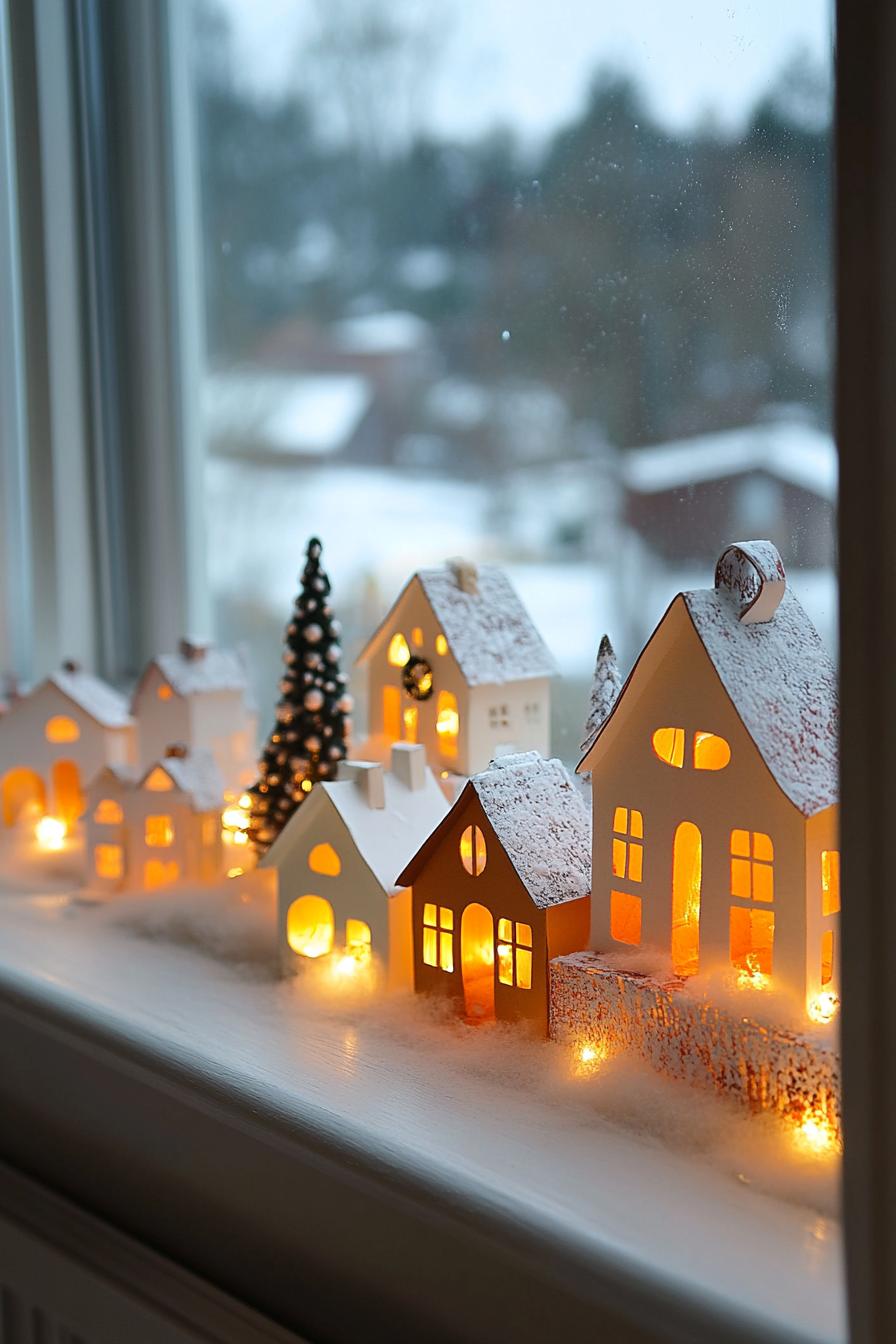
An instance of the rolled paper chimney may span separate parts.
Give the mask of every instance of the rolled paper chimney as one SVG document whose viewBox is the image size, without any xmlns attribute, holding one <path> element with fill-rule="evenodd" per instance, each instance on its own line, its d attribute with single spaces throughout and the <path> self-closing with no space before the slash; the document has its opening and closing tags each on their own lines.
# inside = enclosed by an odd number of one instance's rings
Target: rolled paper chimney
<svg viewBox="0 0 896 1344">
<path fill-rule="evenodd" d="M 383 766 L 379 762 L 343 761 L 339 765 L 338 778 L 352 780 L 360 792 L 369 808 L 381 810 L 385 808 L 385 787 Z"/>
<path fill-rule="evenodd" d="M 422 789 L 425 784 L 426 758 L 424 746 L 420 744 L 402 743 L 394 743 L 391 750 L 391 770 L 396 779 L 408 789 L 414 791 Z"/>
<path fill-rule="evenodd" d="M 68 658 L 62 662 L 62 669 L 67 673 L 77 673 L 82 669 L 80 664 L 76 659 Z"/>
<path fill-rule="evenodd" d="M 772 620 L 786 589 L 786 575 L 780 555 L 773 544 L 765 539 L 730 544 L 722 553 L 717 563 L 715 574 L 715 587 L 717 591 L 727 593 L 735 605 L 739 621 L 744 624 L 763 623 Z"/>
<path fill-rule="evenodd" d="M 190 640 L 192 639 L 185 637 L 179 641 L 179 651 L 182 657 L 188 661 L 197 661 L 203 658 L 207 651 L 207 645 L 199 641 Z"/>
<path fill-rule="evenodd" d="M 164 755 L 166 759 L 173 758 L 183 759 L 188 757 L 189 753 L 188 746 L 182 742 L 174 742 L 166 746 Z"/>
<path fill-rule="evenodd" d="M 458 587 L 464 592 L 474 596 L 478 594 L 478 571 L 475 563 L 459 558 L 454 558 L 447 561 L 448 566 L 452 572 Z"/>
</svg>

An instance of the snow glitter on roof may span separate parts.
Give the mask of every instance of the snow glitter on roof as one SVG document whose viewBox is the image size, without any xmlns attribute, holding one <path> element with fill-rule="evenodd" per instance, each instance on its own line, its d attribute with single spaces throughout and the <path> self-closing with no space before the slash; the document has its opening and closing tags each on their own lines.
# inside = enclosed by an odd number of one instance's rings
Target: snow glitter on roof
<svg viewBox="0 0 896 1344">
<path fill-rule="evenodd" d="M 588 895 L 590 890 L 591 834 L 589 810 L 561 761 L 544 758 L 535 751 L 498 758 L 483 772 L 470 781 L 503 848 L 535 905 L 544 908 Z"/>
<path fill-rule="evenodd" d="M 247 684 L 247 672 L 242 660 L 237 651 L 210 647 L 203 650 L 200 656 L 191 658 L 179 653 L 158 655 L 153 660 L 175 692 L 183 696 L 200 693 L 224 690 L 245 691 Z"/>
<path fill-rule="evenodd" d="M 80 668 L 75 670 L 61 669 L 46 680 L 103 727 L 112 729 L 129 727 L 132 723 L 126 699 L 105 682 Z"/>
<path fill-rule="evenodd" d="M 144 773 L 139 787 L 159 768 L 170 777 L 178 789 L 189 796 L 194 810 L 199 812 L 216 811 L 223 807 L 224 781 L 211 753 L 204 750 L 198 750 L 185 756 L 168 756 L 156 762 Z"/>
</svg>

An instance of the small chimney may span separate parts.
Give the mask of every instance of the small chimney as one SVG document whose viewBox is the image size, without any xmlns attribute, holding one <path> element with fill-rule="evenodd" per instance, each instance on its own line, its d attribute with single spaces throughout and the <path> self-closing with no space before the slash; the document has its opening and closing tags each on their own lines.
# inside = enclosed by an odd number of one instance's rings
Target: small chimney
<svg viewBox="0 0 896 1344">
<path fill-rule="evenodd" d="M 775 546 L 768 540 L 756 540 L 729 544 L 722 553 L 716 566 L 715 577 L 715 590 L 727 593 L 735 606 L 739 621 L 744 624 L 764 623 L 772 620 L 786 590 L 786 574 L 782 560 Z"/>
<path fill-rule="evenodd" d="M 166 746 L 164 754 L 165 758 L 176 758 L 183 759 L 188 757 L 189 753 L 189 748 L 184 742 L 175 742 Z"/>
<path fill-rule="evenodd" d="M 422 744 L 394 743 L 391 750 L 391 772 L 402 785 L 409 790 L 416 791 L 423 789 L 425 785 L 425 774 L 426 768 L 425 749 Z"/>
<path fill-rule="evenodd" d="M 339 780 L 352 780 L 360 792 L 369 808 L 381 810 L 385 808 L 385 786 L 383 765 L 376 762 L 354 761 L 342 761 L 339 767 L 338 776 Z"/>
<path fill-rule="evenodd" d="M 464 592 L 473 596 L 478 595 L 478 571 L 475 563 L 459 558 L 448 559 L 447 564 L 453 575 L 457 586 Z"/>
<path fill-rule="evenodd" d="M 67 673 L 74 674 L 81 671 L 81 665 L 76 659 L 68 658 L 62 662 L 62 669 Z"/>
<path fill-rule="evenodd" d="M 184 637 L 179 642 L 179 653 L 184 660 L 192 662 L 201 660 L 205 657 L 208 648 L 207 644 Z"/>
</svg>

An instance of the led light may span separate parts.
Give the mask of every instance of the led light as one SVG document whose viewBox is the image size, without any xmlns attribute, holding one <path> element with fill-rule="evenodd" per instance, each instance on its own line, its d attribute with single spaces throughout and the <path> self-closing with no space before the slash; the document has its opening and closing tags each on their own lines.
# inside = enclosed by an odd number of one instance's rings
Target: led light
<svg viewBox="0 0 896 1344">
<path fill-rule="evenodd" d="M 37 824 L 35 830 L 36 839 L 41 848 L 48 851 L 62 850 L 67 829 L 65 823 L 60 819 L 45 815 Z"/>
<path fill-rule="evenodd" d="M 835 1126 L 824 1112 L 817 1110 L 808 1110 L 795 1125 L 795 1137 L 799 1146 L 812 1153 L 819 1155 L 841 1151 L 841 1141 Z"/>
<path fill-rule="evenodd" d="M 815 1022 L 823 1024 L 829 1023 L 837 1015 L 840 1005 L 839 997 L 831 991 L 825 991 L 814 997 L 807 1005 L 807 1012 L 810 1019 Z"/>
</svg>

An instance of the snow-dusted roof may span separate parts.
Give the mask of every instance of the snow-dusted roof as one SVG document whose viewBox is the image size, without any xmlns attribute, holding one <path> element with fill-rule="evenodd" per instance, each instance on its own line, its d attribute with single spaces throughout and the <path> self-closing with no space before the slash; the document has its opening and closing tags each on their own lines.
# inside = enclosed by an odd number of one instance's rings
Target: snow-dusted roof
<svg viewBox="0 0 896 1344">
<path fill-rule="evenodd" d="M 351 835 L 361 857 L 385 892 L 391 892 L 397 886 L 396 877 L 446 815 L 449 805 L 432 772 L 427 767 L 423 788 L 410 790 L 390 771 L 384 773 L 385 808 L 368 807 L 362 788 L 352 779 L 316 783 L 307 801 L 293 815 L 262 861 L 262 867 L 277 867 L 285 861 L 294 845 L 300 842 L 309 821 L 326 798 L 339 814 Z"/>
<path fill-rule="evenodd" d="M 372 392 L 367 379 L 355 374 L 275 374 L 245 370 L 208 376 L 203 387 L 203 409 L 207 431 L 212 441 L 242 446 L 248 443 L 279 453 L 324 456 L 336 453 L 350 441 L 371 405 Z"/>
<path fill-rule="evenodd" d="M 93 675 L 80 669 L 71 671 L 63 669 L 49 676 L 46 683 L 53 686 L 104 728 L 115 729 L 129 727 L 132 723 L 126 698 L 120 694 L 105 682 Z"/>
<path fill-rule="evenodd" d="M 590 814 L 582 793 L 559 760 L 542 758 L 536 751 L 499 757 L 483 772 L 471 778 L 454 806 L 462 809 L 470 789 L 474 789 L 497 838 L 535 905 L 541 909 L 588 895 L 590 888 L 591 837 Z M 435 833 L 399 876 L 402 883 L 410 885 L 439 841 Z"/>
<path fill-rule="evenodd" d="M 419 581 L 464 678 L 470 686 L 507 684 L 515 681 L 556 675 L 556 664 L 505 573 L 495 566 L 485 565 L 476 569 L 474 590 L 470 591 L 461 586 L 456 568 L 450 565 L 418 571 L 404 588 L 385 620 L 359 656 L 359 663 L 367 658 L 382 626 L 392 619 L 411 583 Z"/>
<path fill-rule="evenodd" d="M 121 787 L 131 787 L 137 783 L 141 773 L 137 767 L 129 764 L 105 764 L 91 780 L 88 786 L 88 790 L 91 794 L 101 787 L 105 787 L 105 781 L 110 779 Z"/>
<path fill-rule="evenodd" d="M 142 773 L 138 787 L 143 787 L 146 780 L 157 769 L 164 771 L 172 780 L 176 788 L 190 797 L 194 810 L 199 812 L 216 811 L 223 807 L 224 793 L 224 781 L 211 753 L 201 749 L 184 756 L 170 756 L 159 760 Z"/>
<path fill-rule="evenodd" d="M 395 310 L 359 315 L 336 322 L 331 329 L 334 344 L 341 352 L 355 354 L 381 354 L 411 352 L 424 347 L 428 340 L 430 332 L 429 324 L 422 318 L 407 311 Z"/>
<path fill-rule="evenodd" d="M 763 470 L 832 502 L 836 502 L 838 473 L 835 444 L 829 435 L 802 421 L 780 419 L 629 451 L 622 456 L 620 469 L 623 481 L 631 491 L 648 494 Z"/>
<path fill-rule="evenodd" d="M 228 690 L 245 692 L 247 687 L 247 673 L 243 660 L 237 651 L 209 647 L 199 656 L 189 657 L 180 652 L 158 655 L 151 661 L 134 693 L 135 702 L 150 667 L 156 666 L 174 691 L 181 696 Z"/>
</svg>

